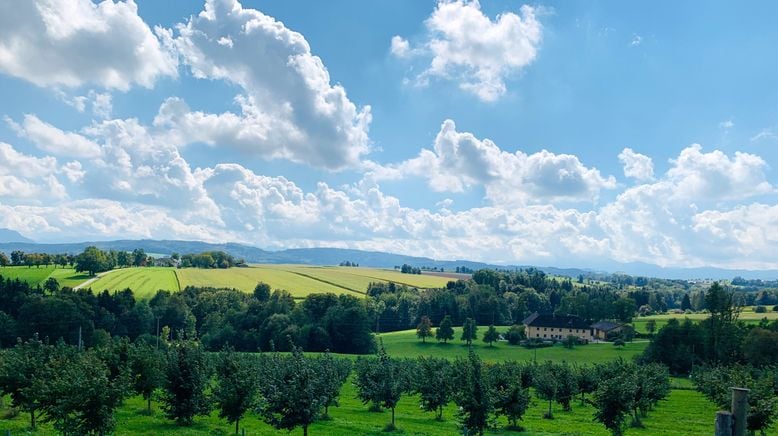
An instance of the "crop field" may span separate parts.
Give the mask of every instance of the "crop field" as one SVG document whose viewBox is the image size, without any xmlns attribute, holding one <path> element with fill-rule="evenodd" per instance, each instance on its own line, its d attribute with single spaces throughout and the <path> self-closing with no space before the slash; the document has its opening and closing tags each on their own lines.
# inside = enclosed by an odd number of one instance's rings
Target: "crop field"
<svg viewBox="0 0 778 436">
<path fill-rule="evenodd" d="M 89 278 L 87 274 L 78 273 L 72 268 L 56 268 L 52 266 L 37 267 L 17 266 L 11 266 L 7 267 L 0 267 L 0 276 L 12 279 L 19 279 L 28 283 L 33 286 L 42 285 L 49 277 L 57 279 L 62 287 L 66 286 L 73 287 L 83 282 Z"/>
<path fill-rule="evenodd" d="M 130 268 L 115 270 L 106 273 L 87 286 L 96 293 L 104 290 L 117 291 L 128 288 L 132 289 L 135 294 L 136 298 L 150 298 L 156 291 L 161 290 L 179 291 L 179 287 L 176 272 L 173 268 L 151 267 L 145 267 L 143 268 Z"/>
<path fill-rule="evenodd" d="M 670 319 L 677 319 L 681 322 L 686 318 L 696 322 L 707 318 L 709 315 L 705 313 L 692 313 L 690 314 L 670 314 L 654 315 L 634 318 L 632 324 L 638 332 L 646 333 L 646 323 L 650 320 L 656 321 L 656 331 L 665 326 Z M 778 312 L 773 312 L 771 306 L 766 313 L 758 313 L 754 312 L 754 307 L 744 307 L 738 319 L 748 324 L 758 324 L 764 317 L 770 321 L 778 319 Z"/>
<path fill-rule="evenodd" d="M 477 332 L 479 339 L 473 342 L 473 348 L 484 361 L 504 361 L 508 360 L 529 361 L 536 359 L 539 363 L 548 360 L 557 362 L 598 363 L 621 358 L 628 360 L 641 353 L 648 346 L 648 341 L 637 341 L 628 343 L 623 347 L 617 347 L 610 343 L 596 343 L 576 346 L 571 349 L 564 348 L 561 344 L 550 347 L 531 349 L 519 346 L 511 345 L 502 341 L 495 343 L 490 347 L 480 339 L 488 326 L 479 326 Z M 464 341 L 459 340 L 462 331 L 461 327 L 455 327 L 455 339 L 445 344 L 437 342 L 434 338 L 430 338 L 424 343 L 416 337 L 416 331 L 412 330 L 384 333 L 378 335 L 388 353 L 393 356 L 399 356 L 413 358 L 424 355 L 449 358 L 466 357 L 468 353 L 468 348 Z M 507 331 L 508 327 L 496 327 L 501 332 Z"/>
</svg>

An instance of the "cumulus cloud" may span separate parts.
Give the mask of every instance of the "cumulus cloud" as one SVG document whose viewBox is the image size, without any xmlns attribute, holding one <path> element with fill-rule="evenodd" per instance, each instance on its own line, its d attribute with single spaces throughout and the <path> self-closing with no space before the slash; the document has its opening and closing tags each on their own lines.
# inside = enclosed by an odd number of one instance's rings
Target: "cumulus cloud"
<svg viewBox="0 0 778 436">
<path fill-rule="evenodd" d="M 59 171 L 56 159 L 52 157 L 37 157 L 21 153 L 8 143 L 0 142 L 0 199 L 19 200 L 26 200 L 36 202 L 54 199 L 63 199 L 67 197 L 66 189 L 55 176 Z"/>
<path fill-rule="evenodd" d="M 177 75 L 177 58 L 161 44 L 159 39 L 137 13 L 137 6 L 132 0 L 116 2 L 109 0 L 96 4 L 89 0 L 38 0 L 0 3 L 0 71 L 31 82 L 39 86 L 57 86 L 76 87 L 87 84 L 125 91 L 134 85 L 152 87 L 160 77 Z"/>
<path fill-rule="evenodd" d="M 101 153 L 100 146 L 94 142 L 79 134 L 71 132 L 66 132 L 52 125 L 41 120 L 36 115 L 27 114 L 20 125 L 9 118 L 5 119 L 11 127 L 22 137 L 29 139 L 42 151 L 59 156 L 65 156 L 81 158 L 92 158 L 100 156 Z"/>
<path fill-rule="evenodd" d="M 760 157 L 751 153 L 736 152 L 733 159 L 717 149 L 708 153 L 702 152 L 702 146 L 698 144 L 694 144 L 682 150 L 677 159 L 672 161 L 673 166 L 668 172 L 666 177 L 678 186 L 673 195 L 684 199 L 731 200 L 744 199 L 753 196 L 775 192 L 775 188 L 767 181 L 766 175 L 767 163 Z"/>
<path fill-rule="evenodd" d="M 335 170 L 359 164 L 360 157 L 369 151 L 368 129 L 371 119 L 369 106 L 359 108 L 349 100 L 343 87 L 331 84 L 329 74 L 321 59 L 313 54 L 304 36 L 287 28 L 281 22 L 254 9 L 245 9 L 235 0 L 207 0 L 203 11 L 184 25 L 179 25 L 174 44 L 195 77 L 205 79 L 222 79 L 240 86 L 245 93 L 236 99 L 241 108 L 241 113 L 206 114 L 201 112 L 192 112 L 178 100 L 168 102 L 161 112 L 168 128 L 179 131 L 185 136 L 224 146 L 236 146 L 267 158 L 284 157 L 293 161 Z"/>
<path fill-rule="evenodd" d="M 520 151 L 513 153 L 504 151 L 489 139 L 479 139 L 469 132 L 458 132 L 453 120 L 445 120 L 435 139 L 432 150 L 423 149 L 418 156 L 396 165 L 384 166 L 370 163 L 367 178 L 374 180 L 396 180 L 411 176 L 426 178 L 431 188 L 439 192 L 462 192 L 471 186 L 480 185 L 486 187 L 487 197 L 496 203 L 516 204 L 544 200 L 591 200 L 596 198 L 601 189 L 615 188 L 615 179 L 611 177 L 604 178 L 597 169 L 585 167 L 575 155 L 555 154 L 545 150 L 528 155 Z"/>
<path fill-rule="evenodd" d="M 635 152 L 630 148 L 625 148 L 618 156 L 620 162 L 622 163 L 624 175 L 629 178 L 632 178 L 638 181 L 648 181 L 653 179 L 654 175 L 653 164 L 653 160 L 648 156 Z"/>
<path fill-rule="evenodd" d="M 418 78 L 419 83 L 423 84 L 431 77 L 454 80 L 464 90 L 474 94 L 483 101 L 495 101 L 507 92 L 506 79 L 521 71 L 535 60 L 542 37 L 542 26 L 533 7 L 525 5 L 520 8 L 520 14 L 505 12 L 493 20 L 482 12 L 478 1 L 457 0 L 453 1 L 444 0 L 439 2 L 432 14 L 425 22 L 429 34 L 427 39 L 419 48 L 411 49 L 408 42 L 397 35 L 392 40 L 392 53 L 401 58 L 406 57 L 411 50 L 425 51 L 429 56 L 430 64 Z"/>
</svg>

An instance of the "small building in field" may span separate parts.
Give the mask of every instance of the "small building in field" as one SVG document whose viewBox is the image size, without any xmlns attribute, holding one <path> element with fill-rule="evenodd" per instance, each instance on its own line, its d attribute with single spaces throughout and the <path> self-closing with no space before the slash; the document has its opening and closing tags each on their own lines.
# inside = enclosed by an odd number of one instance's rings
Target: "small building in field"
<svg viewBox="0 0 778 436">
<path fill-rule="evenodd" d="M 593 339 L 606 340 L 609 335 L 613 335 L 618 334 L 622 331 L 624 325 L 609 321 L 600 321 L 591 325 Z"/>
<path fill-rule="evenodd" d="M 565 339 L 569 336 L 574 336 L 583 341 L 588 342 L 593 339 L 592 330 L 588 322 L 575 315 L 556 315 L 551 313 L 545 314 L 541 314 L 536 312 L 524 319 L 523 323 L 525 327 L 525 334 L 528 339 L 551 340 L 561 340 Z"/>
</svg>

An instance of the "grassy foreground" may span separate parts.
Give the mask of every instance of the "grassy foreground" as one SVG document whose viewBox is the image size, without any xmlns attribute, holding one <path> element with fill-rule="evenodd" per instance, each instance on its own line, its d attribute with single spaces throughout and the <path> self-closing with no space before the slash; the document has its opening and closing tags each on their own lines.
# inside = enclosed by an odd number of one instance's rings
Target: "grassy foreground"
<svg viewBox="0 0 778 436">
<path fill-rule="evenodd" d="M 626 435 L 699 435 L 711 433 L 716 407 L 700 394 L 690 390 L 673 390 L 667 400 L 663 401 L 643 421 L 645 428 L 629 428 Z M 166 419 L 156 403 L 151 417 L 144 413 L 145 404 L 141 397 L 132 397 L 117 412 L 117 435 L 139 434 L 144 435 L 172 434 L 189 435 L 226 435 L 234 433 L 234 428 L 214 412 L 210 416 L 197 418 L 192 427 L 180 427 Z M 549 420 L 541 418 L 548 404 L 533 397 L 532 405 L 521 423 L 526 432 L 505 431 L 506 420 L 499 421 L 499 434 L 533 435 L 546 434 L 605 435 L 609 434 L 601 424 L 593 421 L 594 408 L 574 400 L 572 412 L 563 412 L 559 406 L 554 406 L 555 419 Z M 354 386 L 349 381 L 341 390 L 340 407 L 330 408 L 331 420 L 318 422 L 309 429 L 310 435 L 384 434 L 383 429 L 390 419 L 390 412 L 370 412 L 367 407 L 357 400 Z M 403 396 L 397 408 L 397 423 L 401 434 L 428 435 L 451 435 L 459 432 L 455 415 L 457 407 L 452 403 L 445 409 L 443 422 L 436 421 L 433 414 L 420 410 L 417 396 Z M 29 432 L 28 417 L 24 414 L 8 419 L 8 408 L 0 411 L 0 431 L 11 430 L 12 434 Z M 281 433 L 264 423 L 254 414 L 249 414 L 241 423 L 247 434 L 254 435 L 277 434 Z M 54 433 L 50 426 L 42 425 L 35 434 L 43 435 Z M 300 428 L 290 434 L 303 434 Z"/>
</svg>

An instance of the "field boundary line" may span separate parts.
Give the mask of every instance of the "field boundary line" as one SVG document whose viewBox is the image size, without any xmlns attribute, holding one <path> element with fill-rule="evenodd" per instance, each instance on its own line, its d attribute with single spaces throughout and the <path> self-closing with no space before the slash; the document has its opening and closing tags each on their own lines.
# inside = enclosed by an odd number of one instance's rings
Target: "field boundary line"
<svg viewBox="0 0 778 436">
<path fill-rule="evenodd" d="M 317 281 L 337 287 L 348 291 L 357 293 L 362 295 L 366 295 L 366 291 L 359 291 L 343 285 L 338 284 L 300 272 L 292 271 L 288 270 L 284 270 L 284 271 L 304 277 Z"/>
<path fill-rule="evenodd" d="M 178 273 L 178 268 L 177 268 L 173 270 L 174 276 L 175 277 L 179 292 L 183 290 L 181 284 Z"/>
</svg>

